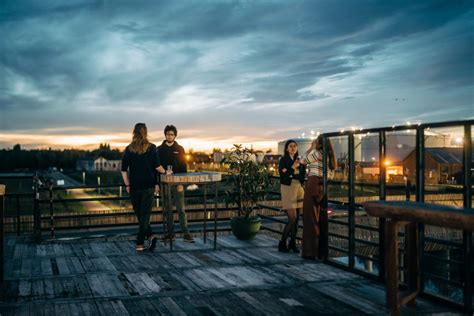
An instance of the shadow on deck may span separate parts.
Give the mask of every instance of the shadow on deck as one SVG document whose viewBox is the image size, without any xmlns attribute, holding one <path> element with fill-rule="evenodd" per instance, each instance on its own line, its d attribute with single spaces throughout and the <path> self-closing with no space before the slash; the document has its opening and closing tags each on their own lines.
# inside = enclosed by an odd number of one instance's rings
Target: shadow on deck
<svg viewBox="0 0 474 316">
<path fill-rule="evenodd" d="M 273 315 L 326 314 L 386 314 L 384 285 L 322 263 L 303 260 L 297 254 L 284 254 L 277 251 L 277 240 L 261 232 L 253 241 L 243 242 L 230 235 L 218 236 L 218 250 L 212 250 L 212 242 L 205 243 L 198 237 L 195 244 L 184 243 L 180 238 L 174 244 L 174 251 L 170 252 L 163 244 L 159 244 L 154 252 L 135 253 L 134 242 L 130 236 L 117 236 L 102 238 L 88 238 L 73 240 L 57 240 L 35 244 L 27 237 L 8 237 L 6 241 L 6 280 L 1 292 L 0 303 L 0 314 L 51 315 L 154 315 L 158 314 L 177 315 L 222 315 L 269 314 Z M 402 307 L 402 314 L 436 313 L 456 311 L 419 298 L 416 306 Z"/>
</svg>

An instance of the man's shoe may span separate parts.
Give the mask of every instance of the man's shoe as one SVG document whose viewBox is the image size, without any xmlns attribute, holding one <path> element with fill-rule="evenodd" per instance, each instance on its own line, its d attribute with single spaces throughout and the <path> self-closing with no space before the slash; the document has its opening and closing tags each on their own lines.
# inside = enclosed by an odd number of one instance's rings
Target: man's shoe
<svg viewBox="0 0 474 316">
<path fill-rule="evenodd" d="M 174 234 L 167 234 L 162 237 L 162 241 L 174 241 L 175 239 L 175 238 Z"/>
<path fill-rule="evenodd" d="M 144 251 L 145 248 L 143 244 L 139 245 L 137 244 L 135 248 L 137 252 L 141 252 Z"/>
<path fill-rule="evenodd" d="M 183 237 L 183 240 L 186 242 L 193 243 L 195 242 L 193 238 L 189 233 L 185 233 Z"/>
<path fill-rule="evenodd" d="M 149 243 L 148 245 L 148 249 L 149 251 L 153 251 L 155 249 L 157 241 L 158 241 L 158 237 L 155 235 L 151 235 L 148 239 Z"/>
</svg>

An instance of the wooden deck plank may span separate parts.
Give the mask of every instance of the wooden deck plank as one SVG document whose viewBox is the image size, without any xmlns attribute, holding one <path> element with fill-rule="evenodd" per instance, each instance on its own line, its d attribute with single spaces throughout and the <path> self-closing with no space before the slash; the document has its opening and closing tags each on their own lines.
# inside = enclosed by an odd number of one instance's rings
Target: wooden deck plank
<svg viewBox="0 0 474 316">
<path fill-rule="evenodd" d="M 82 308 L 83 315 L 88 316 L 95 316 L 100 314 L 95 301 L 83 301 L 85 302 L 81 302 L 80 304 L 81 310 Z"/>
<path fill-rule="evenodd" d="M 70 314 L 69 309 L 69 304 L 66 302 L 55 302 L 54 307 L 54 311 L 55 315 L 68 315 Z"/>
<path fill-rule="evenodd" d="M 269 305 L 261 303 L 261 302 L 258 298 L 258 296 L 254 296 L 244 291 L 236 291 L 235 294 L 237 296 L 251 306 L 257 311 L 258 311 L 258 314 L 272 315 L 276 314 L 274 310 L 270 309 Z M 278 312 L 277 315 L 279 314 Z"/>
<path fill-rule="evenodd" d="M 187 290 L 193 292 L 197 291 L 201 291 L 202 289 L 201 287 L 185 276 L 181 273 L 175 272 L 173 271 L 169 271 L 168 274 L 176 280 Z"/>
<path fill-rule="evenodd" d="M 73 316 L 82 316 L 82 309 L 79 304 L 76 303 L 78 302 L 69 302 L 69 307 L 70 315 Z"/>
<path fill-rule="evenodd" d="M 118 280 L 117 276 L 98 273 L 100 274 L 91 274 L 87 275 L 88 283 L 94 297 L 113 297 L 126 296 L 130 293 L 123 287 L 122 283 Z"/>
<path fill-rule="evenodd" d="M 177 253 L 177 255 L 180 257 L 189 264 L 190 267 L 197 267 L 202 266 L 204 265 L 202 261 L 195 257 L 189 252 L 183 253 L 185 252 Z"/>
<path fill-rule="evenodd" d="M 21 275 L 21 270 L 22 260 L 21 258 L 17 258 L 12 260 L 12 277 L 15 278 L 19 278 Z"/>
<path fill-rule="evenodd" d="M 39 258 L 33 258 L 32 261 L 31 277 L 39 277 L 42 275 L 41 268 L 41 259 Z"/>
<path fill-rule="evenodd" d="M 123 316 L 129 315 L 129 314 L 122 301 L 120 300 L 111 300 L 110 302 L 114 310 L 114 313 L 110 315 L 106 315 L 108 316 L 117 315 L 125 315 Z"/>
<path fill-rule="evenodd" d="M 44 289 L 44 283 L 42 279 L 35 279 L 31 281 L 32 285 L 32 289 L 31 294 L 32 299 L 38 299 L 43 298 L 45 294 Z"/>
<path fill-rule="evenodd" d="M 73 274 L 81 274 L 85 273 L 85 270 L 82 265 L 78 257 L 70 257 L 68 259 L 67 257 L 68 266 Z"/>
<path fill-rule="evenodd" d="M 166 308 L 169 311 L 170 315 L 177 316 L 186 316 L 186 314 L 174 300 L 170 297 L 165 297 L 160 300 Z"/>
<path fill-rule="evenodd" d="M 168 247 L 159 247 L 153 252 L 137 253 L 134 249 L 134 240 L 130 237 L 65 240 L 52 240 L 39 244 L 31 244 L 31 239 L 6 237 L 7 252 L 13 255 L 6 258 L 7 279 L 0 294 L 0 314 L 15 313 L 54 315 L 58 313 L 76 315 L 173 314 L 204 315 L 287 314 L 319 314 L 323 313 L 360 314 L 364 313 L 385 314 L 385 291 L 383 285 L 322 263 L 302 260 L 300 256 L 292 253 L 279 253 L 276 247 L 278 241 L 268 236 L 260 235 L 250 242 L 239 241 L 233 236 L 220 236 L 219 250 L 212 250 L 212 240 L 205 246 L 198 237 L 196 244 L 188 244 L 179 239 L 172 253 Z M 453 311 L 448 307 L 437 305 L 427 300 L 417 298 L 417 306 L 403 307 L 402 312 L 412 314 L 423 312 L 435 313 Z"/>
<path fill-rule="evenodd" d="M 70 273 L 69 265 L 68 264 L 66 258 L 62 257 L 58 257 L 60 258 L 56 258 L 56 262 L 58 267 L 59 274 L 62 275 L 69 275 Z"/>
<path fill-rule="evenodd" d="M 139 294 L 140 295 L 145 295 L 149 294 L 158 293 L 160 292 L 161 287 L 152 280 L 146 273 L 124 273 L 125 276 L 133 286 Z"/>
<path fill-rule="evenodd" d="M 141 300 L 136 300 L 136 303 L 138 307 L 142 312 L 142 315 L 155 315 L 159 312 L 151 302 L 147 299 L 139 299 Z"/>
<path fill-rule="evenodd" d="M 43 280 L 44 286 L 44 294 L 46 299 L 53 299 L 55 296 L 53 282 L 51 278 L 46 278 Z"/>
<path fill-rule="evenodd" d="M 22 299 L 27 298 L 31 296 L 32 286 L 32 285 L 30 280 L 20 280 L 19 285 L 19 298 Z"/>
</svg>

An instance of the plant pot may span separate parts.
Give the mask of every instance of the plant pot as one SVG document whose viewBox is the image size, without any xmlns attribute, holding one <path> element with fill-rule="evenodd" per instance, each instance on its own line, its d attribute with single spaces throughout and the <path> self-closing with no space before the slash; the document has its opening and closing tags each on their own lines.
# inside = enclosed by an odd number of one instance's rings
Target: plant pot
<svg viewBox="0 0 474 316">
<path fill-rule="evenodd" d="M 261 223 L 261 218 L 257 216 L 249 218 L 241 217 L 235 217 L 231 218 L 231 223 L 232 233 L 240 240 L 248 240 L 253 238 L 260 231 Z"/>
</svg>

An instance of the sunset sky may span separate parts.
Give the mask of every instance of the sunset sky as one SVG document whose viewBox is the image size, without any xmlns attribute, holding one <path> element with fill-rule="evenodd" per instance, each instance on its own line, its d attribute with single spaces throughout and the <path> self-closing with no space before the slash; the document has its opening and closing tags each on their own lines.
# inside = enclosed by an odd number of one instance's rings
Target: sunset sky
<svg viewBox="0 0 474 316">
<path fill-rule="evenodd" d="M 0 6 L 0 148 L 8 148 L 19 142 L 23 148 L 51 147 L 56 148 L 94 148 L 104 141 L 122 149 L 130 140 L 132 127 L 137 122 L 147 123 L 152 142 L 161 143 L 165 124 L 175 124 L 178 129 L 178 142 L 195 150 L 230 147 L 234 143 L 252 144 L 256 148 L 276 148 L 278 141 L 312 131 L 329 132 L 352 127 L 379 127 L 410 122 L 431 122 L 474 118 L 474 1 L 336 1 L 150 1 L 46 1 L 2 0 Z"/>
</svg>

